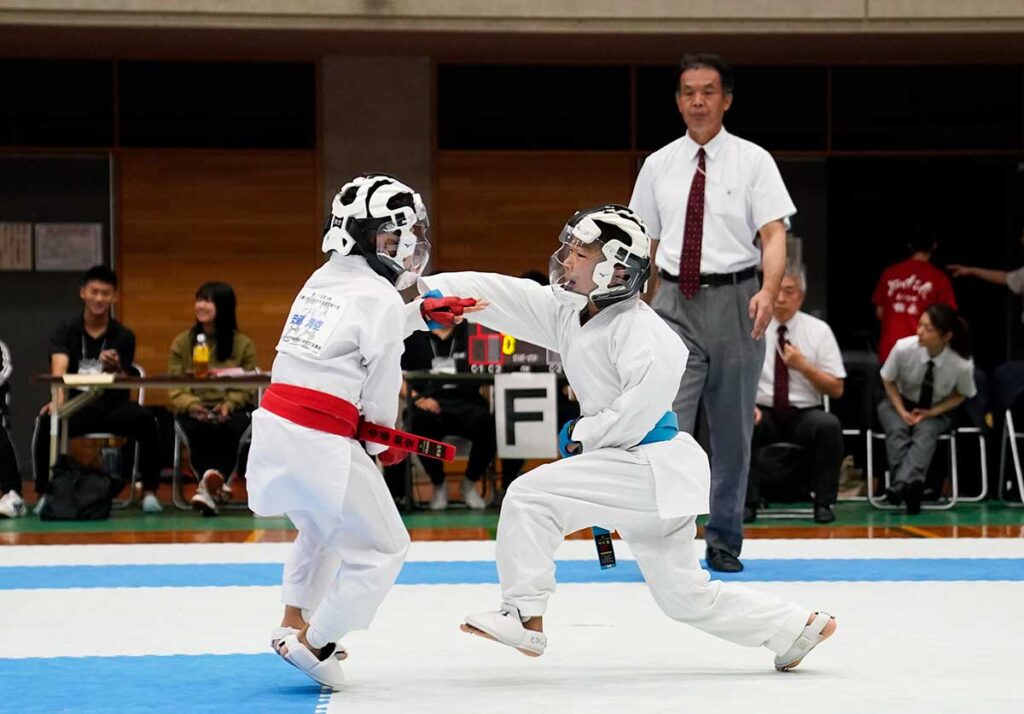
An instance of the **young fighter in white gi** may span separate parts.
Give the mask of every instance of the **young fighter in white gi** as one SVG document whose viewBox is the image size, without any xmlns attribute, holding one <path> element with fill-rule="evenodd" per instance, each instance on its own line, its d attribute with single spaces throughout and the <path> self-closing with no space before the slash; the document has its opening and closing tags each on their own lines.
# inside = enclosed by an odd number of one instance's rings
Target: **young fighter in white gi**
<svg viewBox="0 0 1024 714">
<path fill-rule="evenodd" d="M 277 349 L 270 386 L 252 420 L 252 440 L 247 477 L 250 508 L 259 515 L 287 514 L 299 532 L 284 566 L 283 586 L 284 618 L 272 636 L 273 648 L 290 663 L 320 683 L 336 688 L 345 681 L 339 661 L 347 655 L 335 644 L 346 632 L 366 628 L 400 571 L 410 539 L 372 455 L 387 464 L 398 463 L 406 452 L 371 443 L 364 447 L 354 438 L 367 423 L 394 427 L 402 378 L 400 362 L 405 336 L 414 329 L 426 329 L 425 319 L 453 324 L 472 302 L 456 298 L 415 301 L 404 307 L 398 290 L 412 286 L 428 260 L 427 215 L 421 196 L 391 176 L 368 174 L 347 183 L 335 197 L 321 247 L 331 258 L 311 276 L 294 301 Z"/>
<path fill-rule="evenodd" d="M 659 606 L 668 616 L 740 645 L 765 646 L 776 653 L 775 668 L 788 670 L 835 630 L 835 619 L 735 584 L 709 580 L 694 551 L 697 514 L 708 513 L 710 478 L 707 456 L 690 435 L 679 431 L 672 406 L 688 356 L 683 341 L 638 297 L 650 273 L 649 242 L 643 222 L 627 207 L 609 205 L 577 213 L 563 230 L 558 251 L 552 257 L 550 290 L 531 281 L 490 274 L 456 273 L 422 278 L 421 289 L 436 289 L 445 294 L 472 294 L 490 305 L 468 319 L 560 353 L 565 373 L 579 400 L 582 416 L 563 429 L 562 448 L 574 457 L 542 466 L 516 480 L 504 497 L 497 534 L 497 562 L 504 603 L 498 611 L 469 616 L 461 629 L 512 646 L 533 657 L 544 653 L 547 641 L 541 626 L 546 603 L 555 588 L 554 553 L 565 535 L 595 524 L 618 532 L 630 547 Z"/>
</svg>

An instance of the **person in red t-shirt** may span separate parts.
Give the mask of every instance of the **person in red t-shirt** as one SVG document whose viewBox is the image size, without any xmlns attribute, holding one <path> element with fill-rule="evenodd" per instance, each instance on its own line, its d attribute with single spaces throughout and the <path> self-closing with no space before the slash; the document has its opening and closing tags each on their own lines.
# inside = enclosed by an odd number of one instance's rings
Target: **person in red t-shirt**
<svg viewBox="0 0 1024 714">
<path fill-rule="evenodd" d="M 876 315 L 881 322 L 881 332 L 879 344 L 879 362 L 883 364 L 898 339 L 915 334 L 921 314 L 932 304 L 941 303 L 956 309 L 957 305 L 951 282 L 945 273 L 930 263 L 931 255 L 937 247 L 936 239 L 925 233 L 918 233 L 907 243 L 911 255 L 905 260 L 887 267 L 883 272 L 874 290 L 872 301 L 876 308 Z"/>
</svg>

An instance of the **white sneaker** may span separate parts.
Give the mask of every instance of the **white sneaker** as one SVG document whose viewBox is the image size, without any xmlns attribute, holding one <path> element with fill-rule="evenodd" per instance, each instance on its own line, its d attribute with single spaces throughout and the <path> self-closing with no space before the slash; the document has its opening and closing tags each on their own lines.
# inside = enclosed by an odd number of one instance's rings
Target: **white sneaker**
<svg viewBox="0 0 1024 714">
<path fill-rule="evenodd" d="M 808 653 L 827 638 L 823 632 L 828 623 L 836 618 L 825 612 L 817 612 L 810 624 L 806 626 L 788 651 L 775 657 L 774 666 L 777 671 L 787 671 L 798 666 Z"/>
<path fill-rule="evenodd" d="M 43 494 L 37 498 L 37 501 L 33 509 L 33 514 L 40 515 L 41 512 L 45 504 L 47 499 L 47 495 Z"/>
<path fill-rule="evenodd" d="M 443 483 L 434 487 L 434 494 L 428 506 L 429 510 L 436 511 L 445 510 L 448 506 L 447 483 Z"/>
<path fill-rule="evenodd" d="M 476 489 L 476 483 L 468 479 L 464 479 L 461 485 L 461 491 L 465 505 L 474 510 L 482 510 L 486 509 L 487 505 L 486 501 L 480 496 Z"/>
<path fill-rule="evenodd" d="M 163 508 L 155 494 L 151 493 L 147 493 L 143 498 L 141 506 L 143 512 L 148 513 L 159 513 L 163 511 Z"/>
<path fill-rule="evenodd" d="M 22 497 L 17 492 L 12 489 L 5 494 L 0 499 L 0 516 L 11 518 L 15 518 L 27 515 L 28 510 Z"/>
<path fill-rule="evenodd" d="M 224 484 L 224 477 L 220 472 L 210 468 L 204 474 L 196 492 L 190 501 L 194 509 L 200 511 L 205 516 L 215 516 L 219 513 L 215 494 L 219 495 Z"/>
<path fill-rule="evenodd" d="M 275 648 L 278 654 L 287 662 L 320 684 L 337 691 L 343 687 L 345 680 L 339 661 L 336 657 L 328 656 L 324 660 L 320 660 L 307 648 L 299 642 L 297 635 L 288 635 Z"/>
<path fill-rule="evenodd" d="M 518 608 L 503 602 L 500 610 L 469 615 L 461 629 L 465 632 L 484 637 L 515 648 L 524 654 L 533 657 L 540 656 L 546 650 L 547 639 L 544 633 L 525 629 Z"/>
</svg>

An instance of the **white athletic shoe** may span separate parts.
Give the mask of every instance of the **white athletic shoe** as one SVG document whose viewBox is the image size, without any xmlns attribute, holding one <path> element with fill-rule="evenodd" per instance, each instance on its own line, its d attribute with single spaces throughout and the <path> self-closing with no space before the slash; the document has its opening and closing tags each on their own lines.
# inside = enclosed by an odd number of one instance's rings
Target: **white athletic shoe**
<svg viewBox="0 0 1024 714">
<path fill-rule="evenodd" d="M 224 477 L 218 470 L 208 469 L 204 474 L 194 495 L 190 500 L 193 509 L 202 512 L 203 516 L 216 516 L 218 512 L 217 496 L 221 491 L 224 484 Z"/>
<path fill-rule="evenodd" d="M 434 493 L 428 506 L 429 510 L 436 511 L 445 510 L 448 506 L 447 483 L 442 483 L 442 484 L 434 487 Z"/>
<path fill-rule="evenodd" d="M 826 638 L 821 635 L 829 621 L 835 618 L 829 614 L 824 612 L 818 612 L 811 623 L 805 627 L 792 646 L 784 653 L 775 657 L 774 664 L 777 671 L 787 671 L 796 667 L 808 653 Z"/>
<path fill-rule="evenodd" d="M 327 656 L 325 660 L 320 660 L 309 649 L 299 642 L 297 635 L 288 635 L 274 648 L 284 660 L 298 669 L 315 681 L 336 691 L 340 690 L 344 683 L 344 674 L 338 659 L 333 656 Z"/>
<path fill-rule="evenodd" d="M 28 510 L 22 497 L 17 492 L 12 489 L 5 494 L 0 499 L 0 516 L 10 518 L 15 518 L 25 516 Z"/>
<path fill-rule="evenodd" d="M 48 496 L 44 494 L 38 497 L 33 510 L 33 514 L 39 516 L 45 504 Z"/>
<path fill-rule="evenodd" d="M 271 635 L 271 647 L 276 653 L 282 643 L 288 636 L 300 634 L 298 629 L 285 626 L 278 626 L 273 629 Z M 334 653 L 333 654 L 334 658 L 340 661 L 346 659 L 348 655 L 347 650 L 342 644 L 336 644 Z"/>
<path fill-rule="evenodd" d="M 147 493 L 143 498 L 141 506 L 143 512 L 152 514 L 162 512 L 163 508 L 155 494 L 151 493 Z"/>
<path fill-rule="evenodd" d="M 471 634 L 476 634 L 512 647 L 529 656 L 534 657 L 540 656 L 545 651 L 547 640 L 545 633 L 525 629 L 518 608 L 504 602 L 500 610 L 476 614 L 466 617 L 462 630 Z"/>
<path fill-rule="evenodd" d="M 476 489 L 476 483 L 467 479 L 462 480 L 461 491 L 465 505 L 474 510 L 482 510 L 486 509 L 487 505 L 486 501 L 480 496 Z"/>
</svg>

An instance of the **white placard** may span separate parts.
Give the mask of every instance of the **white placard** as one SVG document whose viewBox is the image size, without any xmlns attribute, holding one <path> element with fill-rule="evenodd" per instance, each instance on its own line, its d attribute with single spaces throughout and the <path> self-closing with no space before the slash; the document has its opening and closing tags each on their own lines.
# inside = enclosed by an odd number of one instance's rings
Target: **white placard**
<svg viewBox="0 0 1024 714">
<path fill-rule="evenodd" d="M 103 236 L 102 223 L 36 223 L 35 228 L 36 271 L 73 271 L 86 270 L 91 267 L 103 263 Z"/>
<path fill-rule="evenodd" d="M 554 458 L 558 456 L 557 445 L 557 389 L 556 376 L 552 373 L 503 373 L 495 375 L 495 418 L 497 434 L 498 455 L 503 458 Z"/>
<path fill-rule="evenodd" d="M 0 270 L 23 270 L 28 271 L 32 269 L 32 223 L 5 222 L 0 224 Z"/>
</svg>

